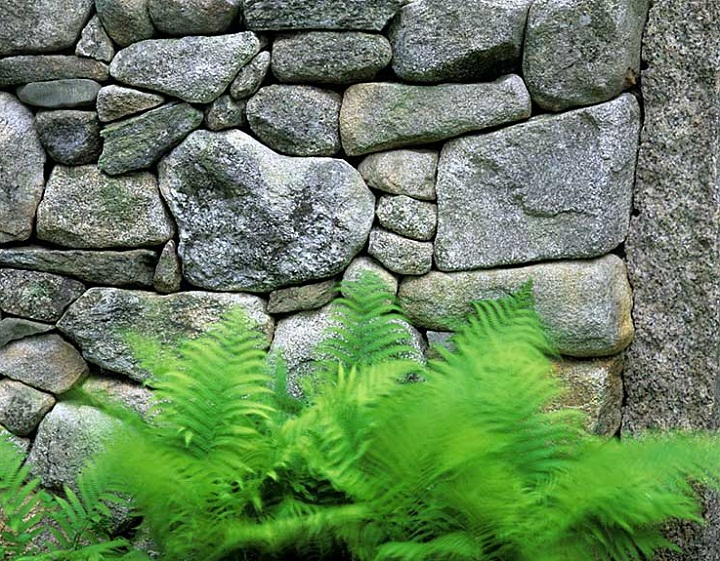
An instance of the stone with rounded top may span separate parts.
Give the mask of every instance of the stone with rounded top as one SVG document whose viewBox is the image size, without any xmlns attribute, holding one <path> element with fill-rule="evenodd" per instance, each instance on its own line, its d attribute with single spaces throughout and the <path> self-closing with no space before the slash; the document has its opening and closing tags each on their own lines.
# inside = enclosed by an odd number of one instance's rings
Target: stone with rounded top
<svg viewBox="0 0 720 561">
<path fill-rule="evenodd" d="M 234 99 L 239 100 L 247 98 L 255 94 L 262 84 L 269 70 L 271 61 L 271 54 L 267 51 L 262 51 L 256 55 L 247 65 L 242 68 L 233 81 L 230 86 L 230 94 Z"/>
<path fill-rule="evenodd" d="M 422 275 L 429 272 L 432 267 L 433 243 L 416 241 L 376 227 L 370 233 L 368 249 L 368 253 L 382 263 L 388 270 L 401 275 Z"/>
<path fill-rule="evenodd" d="M 435 234 L 437 219 L 437 206 L 429 202 L 419 201 L 404 195 L 396 196 L 382 196 L 378 201 L 376 213 L 381 226 L 397 234 L 419 241 L 427 241 L 432 239 Z"/>
<path fill-rule="evenodd" d="M 426 149 L 402 149 L 375 153 L 367 156 L 359 163 L 358 170 L 366 181 L 369 187 L 393 194 L 403 195 L 422 200 L 436 200 L 435 182 L 439 155 L 437 151 Z"/>
<path fill-rule="evenodd" d="M 155 33 L 155 29 L 149 15 L 147 0 L 95 0 L 97 13 L 108 35 L 120 46 L 127 46 L 133 43 L 153 37 Z"/>
<path fill-rule="evenodd" d="M 56 322 L 68 306 L 85 292 L 86 288 L 84 284 L 73 279 L 45 272 L 6 268 L 0 268 L 0 310 L 27 319 L 50 322 Z"/>
<path fill-rule="evenodd" d="M 160 32 L 172 35 L 203 35 L 224 33 L 237 17 L 242 0 L 147 0 L 147 6 L 149 15 L 154 25 Z"/>
<path fill-rule="evenodd" d="M 64 108 L 86 107 L 94 105 L 97 94 L 101 87 L 99 83 L 88 79 L 64 79 L 39 82 L 32 82 L 17 89 L 17 97 L 25 104 L 43 108 L 57 109 Z"/>
<path fill-rule="evenodd" d="M 58 111 L 42 111 L 36 114 L 35 120 L 41 142 L 47 153 L 56 163 L 67 165 L 81 165 L 96 162 L 102 150 L 102 143 L 100 133 L 100 123 L 96 112 L 91 111 L 69 110 L 60 110 Z"/>
<path fill-rule="evenodd" d="M 33 432 L 49 410 L 55 405 L 55 398 L 51 395 L 16 381 L 3 378 L 0 382 L 0 424 L 18 436 L 27 436 Z"/>
</svg>

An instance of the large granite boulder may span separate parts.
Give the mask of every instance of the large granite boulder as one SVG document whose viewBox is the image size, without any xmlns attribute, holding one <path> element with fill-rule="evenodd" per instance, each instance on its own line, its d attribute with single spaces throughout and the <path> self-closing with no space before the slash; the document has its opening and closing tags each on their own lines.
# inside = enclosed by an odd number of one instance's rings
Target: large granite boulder
<svg viewBox="0 0 720 561">
<path fill-rule="evenodd" d="M 12 57 L 0 58 L 0 87 L 14 86 L 36 82 L 69 79 L 88 79 L 100 82 L 106 81 L 109 76 L 109 70 L 107 65 L 99 61 L 87 58 L 65 55 L 21 55 Z"/>
<path fill-rule="evenodd" d="M 636 99 L 628 94 L 607 103 L 554 116 L 544 116 L 488 134 L 464 137 L 447 143 L 442 151 L 438 171 L 438 223 L 435 253 L 437 267 L 445 271 L 468 270 L 552 259 L 593 257 L 606 254 L 624 241 L 629 223 L 640 122 L 640 110 Z"/>
<path fill-rule="evenodd" d="M 156 33 L 148 11 L 148 0 L 95 0 L 96 10 L 105 30 L 116 43 L 121 46 L 126 46 L 139 41 L 153 37 Z"/>
<path fill-rule="evenodd" d="M 199 131 L 192 134 L 159 165 L 161 191 L 176 220 L 180 237 L 179 250 L 185 278 L 194 285 L 215 290 L 269 291 L 280 287 L 326 277 L 339 273 L 364 246 L 373 220 L 374 198 L 357 171 L 344 161 L 324 158 L 297 158 L 281 156 L 240 131 L 213 132 Z"/>
<path fill-rule="evenodd" d="M 29 319 L 51 322 L 55 322 L 60 318 L 66 307 L 82 295 L 86 288 L 81 282 L 61 276 L 43 272 L 4 268 L 0 268 L 0 309 L 4 312 Z"/>
<path fill-rule="evenodd" d="M 161 32 L 172 35 L 205 35 L 223 33 L 228 29 L 237 16 L 242 0 L 148 0 L 147 4 L 150 17 L 155 27 Z"/>
<path fill-rule="evenodd" d="M 100 124 L 97 114 L 93 111 L 62 110 L 58 111 L 42 111 L 37 114 L 35 120 L 41 142 L 50 157 L 57 163 L 68 165 L 82 165 L 97 161 L 102 149 L 102 143 L 100 133 Z"/>
</svg>

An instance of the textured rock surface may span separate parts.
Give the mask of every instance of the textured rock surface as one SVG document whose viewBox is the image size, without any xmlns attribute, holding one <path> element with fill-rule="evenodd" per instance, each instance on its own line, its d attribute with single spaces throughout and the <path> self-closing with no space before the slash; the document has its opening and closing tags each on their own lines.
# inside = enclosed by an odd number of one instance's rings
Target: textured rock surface
<svg viewBox="0 0 720 561">
<path fill-rule="evenodd" d="M 146 171 L 112 178 L 102 173 L 95 165 L 75 167 L 55 166 L 46 186 L 44 197 L 38 208 L 37 217 L 37 235 L 39 239 L 68 247 L 81 248 L 141 247 L 163 244 L 174 235 L 174 225 L 161 199 L 155 176 Z"/>
<path fill-rule="evenodd" d="M 107 122 L 119 119 L 129 115 L 157 107 L 164 102 L 164 97 L 160 95 L 114 85 L 104 86 L 98 93 L 97 98 L 97 110 L 99 118 L 102 122 Z"/>
<path fill-rule="evenodd" d="M 20 318 L 5 318 L 0 321 L 0 348 L 4 346 L 11 341 L 17 340 L 47 332 L 52 330 L 54 326 L 41 323 Z"/>
<path fill-rule="evenodd" d="M 88 291 L 68 309 L 58 324 L 58 328 L 78 344 L 87 360 L 102 367 L 139 381 L 146 379 L 149 374 L 134 357 L 126 334 L 132 333 L 141 338 L 154 338 L 168 344 L 177 342 L 181 338 L 196 337 L 219 321 L 221 317 L 234 307 L 242 308 L 256 329 L 271 339 L 273 331 L 273 319 L 265 313 L 265 301 L 256 296 L 245 294 L 229 294 L 202 292 L 185 292 L 168 295 L 160 295 L 150 292 L 105 288 L 93 288 Z"/>
<path fill-rule="evenodd" d="M 415 240 L 426 241 L 434 238 L 437 220 L 437 206 L 429 202 L 419 201 L 404 195 L 397 196 L 383 196 L 378 200 L 376 214 L 381 226 L 395 233 Z"/>
<path fill-rule="evenodd" d="M 523 57 L 523 75 L 534 102 L 543 108 L 556 111 L 576 106 L 590 105 L 606 101 L 616 96 L 625 89 L 634 85 L 640 70 L 641 41 L 649 0 L 535 0 L 529 12 Z"/>
<path fill-rule="evenodd" d="M 37 390 L 19 382 L 3 378 L 0 382 L 0 424 L 18 436 L 26 436 L 33 432 L 48 411 L 52 408 L 55 403 L 54 397 L 46 393 Z"/>
<path fill-rule="evenodd" d="M 230 95 L 236 99 L 243 99 L 252 96 L 260 87 L 267 74 L 270 67 L 271 56 L 268 51 L 262 51 L 255 56 L 248 64 L 241 69 L 231 84 L 230 89 Z"/>
<path fill-rule="evenodd" d="M 399 302 L 414 326 L 445 331 L 452 328 L 454 323 L 462 321 L 472 310 L 471 301 L 487 298 L 496 298 L 518 290 L 528 279 L 533 281 L 537 311 L 547 327 L 550 336 L 561 353 L 578 357 L 606 356 L 616 354 L 625 348 L 632 340 L 633 328 L 630 312 L 632 307 L 631 292 L 624 263 L 616 255 L 609 255 L 598 259 L 583 261 L 568 261 L 515 268 L 455 273 L 432 272 L 422 277 L 403 279 L 399 289 Z"/>
<path fill-rule="evenodd" d="M 94 15 L 90 20 L 81 33 L 81 37 L 76 46 L 75 53 L 78 56 L 83 56 L 106 62 L 110 62 L 114 56 L 115 50 L 112 42 L 103 27 L 98 16 Z"/>
<path fill-rule="evenodd" d="M 41 142 L 47 153 L 55 162 L 67 165 L 82 165 L 97 161 L 102 149 L 102 143 L 100 135 L 100 123 L 96 112 L 89 111 L 65 110 L 58 111 L 45 111 L 37 113 L 35 121 Z"/>
<path fill-rule="evenodd" d="M 242 67 L 259 52 L 260 41 L 254 33 L 243 32 L 234 34 L 211 37 L 191 36 L 178 39 L 164 39 L 141 41 L 119 51 L 110 66 L 111 75 L 118 80 L 132 86 L 141 87 L 167 94 L 191 103 L 210 103 L 224 91 Z"/>
<path fill-rule="evenodd" d="M 488 134 L 466 137 L 447 143 L 441 152 L 437 182 L 438 204 L 438 222 L 435 259 L 439 269 L 448 271 L 490 267 L 551 259 L 595 257 L 607 253 L 625 240 L 630 215 L 640 120 L 640 109 L 634 97 L 629 94 L 607 103 L 550 117 L 542 117 Z"/>
<path fill-rule="evenodd" d="M 345 161 L 320 158 L 294 158 L 281 156 L 239 131 L 214 133 L 199 131 L 192 134 L 159 165 L 160 189 L 176 220 L 180 235 L 179 254 L 183 263 L 184 277 L 194 285 L 215 290 L 241 290 L 264 291 L 330 276 L 341 271 L 364 245 L 373 219 L 374 198 L 357 172 Z M 238 162 L 228 166 L 224 162 Z"/>
<path fill-rule="evenodd" d="M 375 274 L 383 283 L 388 292 L 395 295 L 398 289 L 398 279 L 373 258 L 363 256 L 354 259 L 344 272 L 342 281 L 356 281 L 363 274 L 368 272 Z M 346 295 L 343 291 L 345 297 Z"/>
<path fill-rule="evenodd" d="M 44 334 L 13 341 L 0 349 L 0 374 L 6 377 L 54 394 L 61 394 L 69 390 L 80 378 L 88 373 L 88 366 L 76 349 L 57 334 Z"/>
<path fill-rule="evenodd" d="M 44 167 L 46 156 L 39 139 L 31 112 L 21 104 L 10 94 L 0 91 L 0 169 L 0 235 L 0 243 L 24 240 L 30 237 L 36 208 L 42 196 L 44 185 Z"/>
<path fill-rule="evenodd" d="M 86 287 L 80 282 L 64 277 L 48 273 L 15 269 L 0 268 L 0 308 L 3 312 L 30 319 L 52 322 L 57 321 L 61 316 L 66 307 L 82 295 Z"/>
<path fill-rule="evenodd" d="M 106 31 L 115 42 L 121 46 L 126 46 L 139 41 L 153 37 L 156 32 L 150 18 L 147 6 L 147 0 L 95 0 L 97 13 Z"/>
<path fill-rule="evenodd" d="M 340 150 L 340 138 L 338 124 L 341 102 L 341 97 L 338 93 L 311 86 L 291 85 L 272 85 L 261 89 L 248 101 L 246 109 L 248 122 L 252 130 L 264 144 L 281 153 L 298 156 L 332 156 Z"/>
<path fill-rule="evenodd" d="M 281 289 L 271 292 L 269 296 L 268 309 L 268 313 L 285 313 L 320 308 L 332 300 L 336 294 L 337 283 L 332 280 L 319 283 Z"/>
<path fill-rule="evenodd" d="M 203 113 L 186 103 L 170 103 L 135 117 L 106 126 L 100 134 L 104 139 L 103 151 L 97 164 L 100 169 L 110 175 L 117 175 L 140 169 L 146 169 L 158 161 L 162 155 L 170 150 L 192 131 L 202 125 Z"/>
<path fill-rule="evenodd" d="M 148 12 L 153 23 L 159 31 L 172 35 L 200 35 L 221 33 L 227 30 L 237 15 L 242 0 L 147 0 Z"/>
<path fill-rule="evenodd" d="M 166 243 L 160 255 L 153 279 L 153 287 L 157 292 L 165 294 L 176 292 L 180 290 L 182 280 L 181 265 L 177 252 L 175 240 L 171 240 Z"/>
<path fill-rule="evenodd" d="M 393 69 L 400 79 L 419 82 L 460 81 L 476 81 L 496 77 L 504 73 L 513 72 L 519 69 L 524 32 L 530 0 L 418 0 L 404 5 L 390 28 L 390 36 L 393 52 Z"/>
<path fill-rule="evenodd" d="M 358 155 L 398 147 L 447 139 L 465 133 L 524 119 L 530 116 L 530 97 L 521 79 L 517 76 L 508 76 L 491 83 L 465 84 L 445 84 L 434 86 L 415 86 L 397 83 L 370 83 L 351 86 L 345 93 L 340 116 L 340 131 L 345 152 L 350 155 Z"/>
<path fill-rule="evenodd" d="M 30 439 L 26 438 L 19 437 L 13 434 L 6 429 L 0 425 L 0 438 L 6 438 L 15 445 L 19 453 L 25 458 L 30 448 L 31 443 Z"/>
<path fill-rule="evenodd" d="M 241 100 L 237 101 L 228 95 L 223 95 L 214 101 L 210 107 L 205 111 L 205 124 L 208 129 L 214 131 L 223 130 L 229 128 L 234 128 L 242 126 L 246 124 L 246 110 L 247 100 Z"/>
<path fill-rule="evenodd" d="M 368 253 L 379 261 L 390 271 L 403 275 L 422 275 L 430 271 L 432 265 L 433 243 L 415 241 L 381 229 L 373 229 L 370 234 L 368 248 Z"/>
<path fill-rule="evenodd" d="M 109 76 L 107 65 L 101 62 L 86 58 L 64 55 L 41 55 L 35 56 L 23 55 L 6 58 L 0 58 L 0 87 L 12 86 L 44 81 L 83 78 L 101 82 L 107 80 Z"/>
<path fill-rule="evenodd" d="M 383 35 L 357 32 L 329 32 L 310 32 L 279 36 L 273 43 L 272 58 L 272 70 L 277 79 L 282 82 L 307 82 L 337 84 L 347 84 L 372 80 L 376 74 L 390 63 L 393 53 L 388 41 Z"/>
<path fill-rule="evenodd" d="M 370 187 L 394 194 L 403 195 L 424 200 L 435 200 L 436 196 L 435 182 L 439 155 L 436 151 L 424 149 L 403 149 L 371 154 L 364 158 L 358 166 L 358 170 Z"/>
<path fill-rule="evenodd" d="M 144 416 L 148 412 L 153 402 L 153 394 L 152 390 L 140 385 L 115 378 L 99 377 L 89 377 L 82 385 L 82 390 L 92 396 L 111 401 L 129 408 Z"/>
<path fill-rule="evenodd" d="M 97 94 L 101 86 L 93 80 L 83 79 L 65 79 L 40 82 L 34 82 L 18 88 L 17 93 L 18 98 L 25 104 L 44 108 L 70 108 L 94 105 Z"/>
</svg>

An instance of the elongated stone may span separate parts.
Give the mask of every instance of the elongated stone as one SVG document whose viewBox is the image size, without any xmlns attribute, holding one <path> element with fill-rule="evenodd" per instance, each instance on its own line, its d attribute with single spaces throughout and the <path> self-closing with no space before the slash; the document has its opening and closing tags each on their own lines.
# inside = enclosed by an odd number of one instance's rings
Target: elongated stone
<svg viewBox="0 0 720 561">
<path fill-rule="evenodd" d="M 68 79 L 88 79 L 100 82 L 106 81 L 109 77 L 108 66 L 101 62 L 92 59 L 63 55 L 40 55 L 36 56 L 25 55 L 5 58 L 0 58 L 0 87 L 12 86 L 37 82 Z"/>
<path fill-rule="evenodd" d="M 100 121 L 105 122 L 117 120 L 130 115 L 154 108 L 160 105 L 164 102 L 164 97 L 160 95 L 114 85 L 110 85 L 100 89 L 97 98 L 97 110 Z"/>
<path fill-rule="evenodd" d="M 382 263 L 389 270 L 400 275 L 422 275 L 429 272 L 432 266 L 433 247 L 432 243 L 418 241 L 406 238 L 391 232 L 380 229 L 372 229 L 369 239 L 368 253 Z"/>
<path fill-rule="evenodd" d="M 148 0 L 147 4 L 150 17 L 154 25 L 159 31 L 172 35 L 206 35 L 222 33 L 228 29 L 237 16 L 242 0 Z"/>
<path fill-rule="evenodd" d="M 82 295 L 85 291 L 85 285 L 75 280 L 48 273 L 16 269 L 0 268 L 0 309 L 7 313 L 22 317 L 41 321 L 54 322 L 60 318 L 65 308 Z"/>
</svg>

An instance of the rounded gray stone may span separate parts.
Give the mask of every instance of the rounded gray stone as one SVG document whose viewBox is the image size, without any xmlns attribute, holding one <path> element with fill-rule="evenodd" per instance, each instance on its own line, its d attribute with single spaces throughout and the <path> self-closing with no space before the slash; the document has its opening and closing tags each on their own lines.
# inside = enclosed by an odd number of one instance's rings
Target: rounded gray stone
<svg viewBox="0 0 720 561">
<path fill-rule="evenodd" d="M 169 35 L 197 35 L 216 34 L 225 32 L 237 17 L 242 0 L 147 0 L 148 12 L 153 23 L 158 30 Z"/>
<path fill-rule="evenodd" d="M 342 97 L 338 93 L 311 86 L 293 85 L 272 85 L 260 89 L 247 103 L 247 120 L 252 131 L 269 147 L 284 154 L 298 156 L 332 156 L 340 150 L 340 138 L 338 122 Z"/>
<path fill-rule="evenodd" d="M 215 133 L 203 131 L 194 132 L 159 165 L 160 189 L 176 220 L 180 238 L 179 250 L 185 279 L 197 286 L 215 290 L 270 291 L 280 287 L 329 277 L 340 272 L 364 246 L 374 216 L 374 198 L 357 171 L 344 161 L 325 158 L 294 158 L 279 155 L 242 132 L 235 130 Z"/>
<path fill-rule="evenodd" d="M 230 95 L 237 100 L 244 99 L 255 94 L 264 81 L 270 67 L 271 56 L 268 51 L 262 51 L 255 56 L 247 65 L 242 68 L 233 81 L 230 86 Z"/>
<path fill-rule="evenodd" d="M 439 154 L 435 151 L 426 149 L 402 149 L 371 154 L 365 157 L 358 166 L 358 170 L 366 181 L 369 187 L 394 194 L 407 196 L 423 200 L 436 200 L 435 184 Z"/>
<path fill-rule="evenodd" d="M 97 94 L 101 86 L 96 81 L 85 79 L 64 79 L 41 82 L 34 82 L 18 88 L 17 93 L 19 99 L 25 104 L 45 108 L 70 108 L 94 105 Z"/>
<path fill-rule="evenodd" d="M 271 292 L 269 296 L 268 307 L 268 313 L 284 313 L 315 309 L 323 306 L 332 300 L 337 293 L 337 283 L 333 280 L 317 283 L 285 288 Z"/>
<path fill-rule="evenodd" d="M 401 275 L 422 275 L 429 272 L 432 266 L 433 244 L 409 239 L 381 229 L 373 229 L 370 234 L 368 249 L 368 253 L 382 263 L 388 270 Z"/>
<path fill-rule="evenodd" d="M 109 78 L 108 66 L 102 62 L 87 58 L 65 55 L 23 55 L 14 57 L 0 58 L 0 87 L 13 86 L 39 82 L 70 79 L 86 79 L 103 82 Z"/>
<path fill-rule="evenodd" d="M 100 121 L 105 122 L 112 121 L 159 106 L 164 102 L 164 97 L 160 95 L 114 85 L 109 85 L 100 89 L 97 96 L 97 110 Z"/>
<path fill-rule="evenodd" d="M 205 124 L 208 129 L 214 131 L 240 127 L 246 124 L 246 100 L 235 101 L 230 95 L 223 95 L 212 103 L 205 113 Z"/>
<path fill-rule="evenodd" d="M 272 58 L 272 72 L 280 82 L 306 83 L 348 84 L 373 80 L 379 71 L 389 65 L 393 54 L 390 44 L 384 35 L 358 32 L 328 32 L 316 31 L 278 36 L 273 43 Z"/>
<path fill-rule="evenodd" d="M 37 390 L 19 382 L 3 378 L 0 382 L 0 424 L 16 435 L 21 436 L 26 436 L 32 433 L 55 403 L 55 398 L 51 395 Z"/>
<path fill-rule="evenodd" d="M 384 285 L 385 289 L 393 295 L 397 295 L 398 285 L 398 279 L 373 258 L 365 256 L 361 256 L 354 259 L 343 273 L 342 281 L 356 281 L 364 274 L 368 272 L 374 274 L 381 280 Z M 343 296 L 347 296 L 346 292 L 342 292 Z"/>
<path fill-rule="evenodd" d="M 85 292 L 85 285 L 75 280 L 44 272 L 4 268 L 0 268 L 0 308 L 3 312 L 30 319 L 51 322 L 57 321 L 68 306 Z"/>
<path fill-rule="evenodd" d="M 437 206 L 429 202 L 419 201 L 404 195 L 397 196 L 384 196 L 380 197 L 377 204 L 376 213 L 380 225 L 388 230 L 405 237 L 421 241 L 431 240 L 435 234 L 437 219 Z"/>
<path fill-rule="evenodd" d="M 44 111 L 36 114 L 35 120 L 41 142 L 48 154 L 55 162 L 66 165 L 78 165 L 87 164 L 97 161 L 102 149 L 102 143 L 100 133 L 100 124 L 97 113 L 89 111 L 65 110 L 58 111 Z"/>
<path fill-rule="evenodd" d="M 75 48 L 75 54 L 78 56 L 83 56 L 106 62 L 110 62 L 115 54 L 115 49 L 112 42 L 107 34 L 100 21 L 99 17 L 95 14 L 90 20 L 81 33 L 81 37 Z"/>
<path fill-rule="evenodd" d="M 153 286 L 157 292 L 164 294 L 174 293 L 180 290 L 182 281 L 181 264 L 177 252 L 176 244 L 174 240 L 170 240 L 165 245 L 160 255 L 153 279 Z"/>
<path fill-rule="evenodd" d="M 151 38 L 156 34 L 148 11 L 147 0 L 95 0 L 97 13 L 108 35 L 120 46 L 126 46 L 139 41 Z"/>
</svg>

